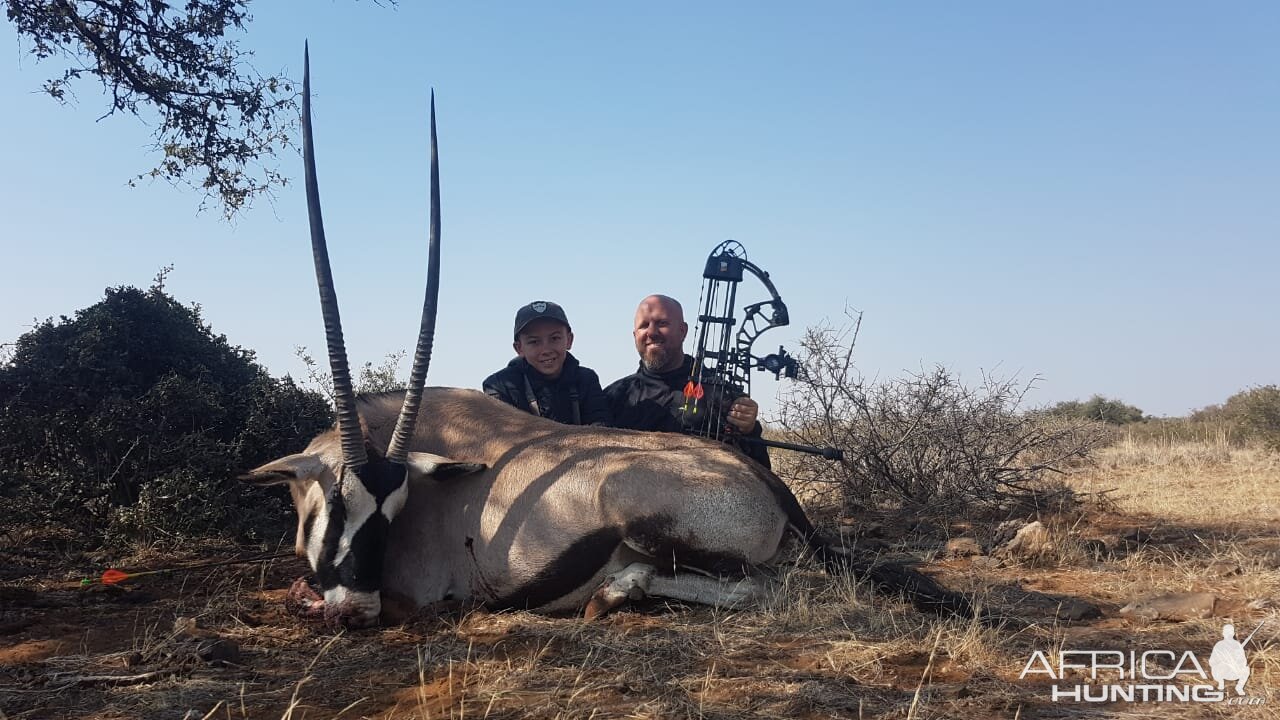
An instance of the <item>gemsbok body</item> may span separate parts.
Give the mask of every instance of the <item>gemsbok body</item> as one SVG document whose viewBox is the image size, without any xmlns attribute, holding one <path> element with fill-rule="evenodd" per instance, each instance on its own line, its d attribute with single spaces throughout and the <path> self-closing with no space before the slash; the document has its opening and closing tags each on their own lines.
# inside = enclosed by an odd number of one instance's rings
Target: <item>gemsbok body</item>
<svg viewBox="0 0 1280 720">
<path fill-rule="evenodd" d="M 440 220 L 434 101 L 431 107 L 431 217 L 428 278 L 423 320 L 407 391 L 356 398 L 350 381 L 321 219 L 311 130 L 309 64 L 304 71 L 304 154 L 312 241 L 335 390 L 337 426 L 313 440 L 305 451 L 262 465 L 241 478 L 257 484 L 288 483 L 298 515 L 297 552 L 309 560 L 324 595 L 316 595 L 300 580 L 289 594 L 304 615 L 355 627 L 377 623 L 385 593 L 422 607 L 445 601 L 469 601 L 496 608 L 527 608 L 546 612 L 583 611 L 589 618 L 647 594 L 722 606 L 736 606 L 754 599 L 762 588 L 757 571 L 778 557 L 790 535 L 802 540 L 826 565 L 866 574 L 878 589 L 906 594 L 918 607 L 962 615 L 972 612 L 967 601 L 919 573 L 897 565 L 858 562 L 817 535 L 793 494 L 778 477 L 725 443 L 680 435 L 565 425 L 522 412 L 471 389 L 423 388 L 431 351 L 438 286 Z"/>
</svg>

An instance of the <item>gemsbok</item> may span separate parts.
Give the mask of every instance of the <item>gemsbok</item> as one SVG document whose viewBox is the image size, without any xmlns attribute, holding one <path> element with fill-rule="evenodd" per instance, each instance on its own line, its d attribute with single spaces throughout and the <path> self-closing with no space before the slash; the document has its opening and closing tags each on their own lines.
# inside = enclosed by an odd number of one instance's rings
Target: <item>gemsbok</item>
<svg viewBox="0 0 1280 720">
<path fill-rule="evenodd" d="M 542 612 L 580 611 L 591 618 L 645 594 L 720 606 L 737 606 L 755 599 L 764 588 L 759 571 L 779 557 L 790 535 L 799 539 L 829 568 L 865 575 L 879 591 L 905 594 L 918 608 L 965 616 L 973 612 L 966 598 L 901 565 L 858 560 L 820 537 L 792 493 L 778 477 L 723 442 L 680 435 L 562 425 L 509 407 L 475 390 L 424 387 L 433 340 L 439 281 L 440 204 L 434 97 L 431 101 L 431 175 L 428 282 L 420 332 L 407 391 L 356 397 L 349 374 L 320 211 L 311 123 L 309 59 L 304 63 L 303 144 L 310 227 L 337 410 L 337 427 L 315 438 L 304 451 L 263 465 L 240 478 L 258 484 L 288 483 L 298 515 L 296 550 L 310 562 L 323 594 L 318 595 L 300 578 L 289 597 L 302 615 L 356 628 L 378 622 L 384 593 L 421 607 L 448 601 L 470 601 L 494 608 L 527 608 Z"/>
</svg>

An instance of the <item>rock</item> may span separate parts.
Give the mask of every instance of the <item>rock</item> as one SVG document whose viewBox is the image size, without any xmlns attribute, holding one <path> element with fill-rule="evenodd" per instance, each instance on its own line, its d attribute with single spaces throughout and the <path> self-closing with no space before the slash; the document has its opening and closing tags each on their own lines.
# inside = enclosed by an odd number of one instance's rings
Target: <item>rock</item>
<svg viewBox="0 0 1280 720">
<path fill-rule="evenodd" d="M 998 524 L 995 529 L 992 538 L 991 547 L 998 547 L 1009 542 L 1014 538 L 1018 531 L 1028 524 L 1027 521 L 1020 519 L 1013 519 L 1004 521 Z"/>
<path fill-rule="evenodd" d="M 1125 558 L 1133 552 L 1139 550 L 1140 546 L 1130 543 L 1117 534 L 1109 534 L 1085 541 L 1086 548 L 1094 552 L 1097 560 L 1117 560 Z"/>
<path fill-rule="evenodd" d="M 199 637 L 199 631 L 196 619 L 193 617 L 179 616 L 175 618 L 173 631 L 175 635 L 193 637 Z"/>
<path fill-rule="evenodd" d="M 1153 531 L 1142 528 L 1130 528 L 1120 533 L 1119 537 L 1122 543 L 1132 546 L 1140 546 L 1145 545 L 1151 542 L 1153 538 Z"/>
<path fill-rule="evenodd" d="M 881 554 L 888 552 L 891 547 L 890 543 L 882 539 L 868 537 L 859 539 L 852 544 L 860 551 Z"/>
<path fill-rule="evenodd" d="M 1099 618 L 1102 616 L 1101 608 L 1089 602 L 1077 599 L 1068 599 L 1061 602 L 1057 608 L 1055 614 L 1060 621 L 1069 622 L 1075 622 Z"/>
<path fill-rule="evenodd" d="M 977 556 L 982 554 L 980 546 L 974 538 L 970 537 L 957 537 L 947 541 L 944 550 L 944 556 L 953 558 L 964 557 Z"/>
<path fill-rule="evenodd" d="M 882 523 L 874 521 L 866 521 L 850 515 L 839 520 L 839 532 L 842 537 L 857 537 L 880 538 L 885 537 L 885 531 Z"/>
<path fill-rule="evenodd" d="M 1121 616 L 1131 619 L 1183 621 L 1193 619 L 1201 619 L 1213 616 L 1217 597 L 1211 593 L 1186 592 L 1166 594 L 1133 601 L 1119 611 Z"/>
<path fill-rule="evenodd" d="M 1114 534 L 1108 534 L 1106 535 L 1101 535 L 1096 538 L 1096 541 L 1102 544 L 1108 551 L 1115 551 L 1123 547 L 1123 542 L 1119 536 Z"/>
<path fill-rule="evenodd" d="M 1244 574 L 1243 570 L 1239 563 L 1229 560 L 1217 560 L 1209 564 L 1206 569 L 1207 574 L 1214 577 L 1226 577 Z"/>
<path fill-rule="evenodd" d="M 1088 557 L 1094 560 L 1103 560 L 1112 554 L 1111 548 L 1104 539 L 1091 538 L 1083 541 L 1082 548 Z"/>
<path fill-rule="evenodd" d="M 997 557 L 1003 558 L 1032 559 L 1044 557 L 1053 553 L 1054 546 L 1048 531 L 1043 524 L 1035 520 L 1018 530 L 1009 542 L 997 548 L 992 554 Z"/>
<path fill-rule="evenodd" d="M 241 656 L 239 645 L 233 641 L 223 638 L 214 639 L 201 641 L 197 646 L 196 653 L 199 658 L 212 665 L 240 664 Z"/>
<path fill-rule="evenodd" d="M 973 696 L 973 692 L 965 682 L 959 683 L 931 683 L 930 688 L 931 698 L 962 699 Z"/>
<path fill-rule="evenodd" d="M 1250 613 L 1250 611 L 1260 609 L 1251 607 L 1249 602 L 1243 599 L 1223 598 L 1219 598 L 1215 604 L 1213 610 L 1213 616 L 1218 617 L 1228 618 Z"/>
<path fill-rule="evenodd" d="M 216 637 L 216 633 L 210 630 L 199 627 L 196 618 L 192 617 L 179 616 L 175 618 L 174 627 L 174 637 L 180 637 L 202 639 Z"/>
<path fill-rule="evenodd" d="M 871 552 L 880 552 L 886 550 L 890 547 L 889 543 L 882 539 L 879 534 L 873 535 L 866 534 L 869 528 L 855 525 L 841 525 L 839 529 L 841 545 L 846 548 L 856 548 L 862 551 Z"/>
</svg>

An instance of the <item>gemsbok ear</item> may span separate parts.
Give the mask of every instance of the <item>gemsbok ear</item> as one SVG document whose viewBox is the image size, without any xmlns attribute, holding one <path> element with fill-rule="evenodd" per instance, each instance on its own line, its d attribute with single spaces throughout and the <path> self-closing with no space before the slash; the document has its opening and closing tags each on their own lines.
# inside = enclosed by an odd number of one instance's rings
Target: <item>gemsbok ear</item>
<svg viewBox="0 0 1280 720">
<path fill-rule="evenodd" d="M 414 476 L 425 477 L 430 477 L 435 480 L 444 480 L 464 476 L 487 469 L 487 465 L 481 463 L 461 462 L 446 457 L 424 452 L 408 452 L 406 462 L 406 470 Z"/>
<path fill-rule="evenodd" d="M 267 486 L 304 480 L 311 478 L 318 478 L 324 470 L 324 466 L 319 457 L 304 453 L 300 453 L 275 460 L 236 478 L 240 481 L 260 486 Z"/>
</svg>

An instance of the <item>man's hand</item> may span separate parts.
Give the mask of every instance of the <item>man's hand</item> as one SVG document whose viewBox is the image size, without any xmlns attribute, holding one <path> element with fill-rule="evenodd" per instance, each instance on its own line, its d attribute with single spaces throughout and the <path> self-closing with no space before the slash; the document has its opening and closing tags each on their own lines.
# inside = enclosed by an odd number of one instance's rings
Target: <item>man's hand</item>
<svg viewBox="0 0 1280 720">
<path fill-rule="evenodd" d="M 735 400 L 730 409 L 727 418 L 730 424 L 741 433 L 747 434 L 752 431 L 756 423 L 758 414 L 758 404 L 749 397 L 744 396 Z"/>
</svg>

